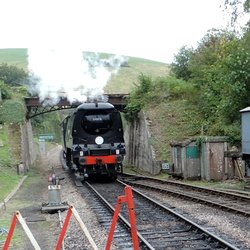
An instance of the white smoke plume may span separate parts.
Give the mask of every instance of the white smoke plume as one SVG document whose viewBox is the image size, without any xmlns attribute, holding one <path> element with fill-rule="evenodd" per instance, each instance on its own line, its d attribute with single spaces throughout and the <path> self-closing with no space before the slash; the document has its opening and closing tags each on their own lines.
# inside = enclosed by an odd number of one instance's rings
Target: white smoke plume
<svg viewBox="0 0 250 250">
<path fill-rule="evenodd" d="M 45 100 L 51 104 L 56 104 L 62 97 L 66 98 L 71 102 L 77 101 L 80 102 L 85 102 L 88 98 L 95 99 L 103 95 L 103 89 L 108 82 L 112 74 L 117 74 L 121 66 L 127 65 L 127 59 L 116 55 L 109 58 L 101 59 L 97 53 L 84 57 L 82 50 L 73 48 L 67 49 L 52 49 L 32 48 L 28 50 L 29 58 L 29 64 L 30 78 L 32 83 L 30 90 L 31 94 L 38 94 L 41 101 Z"/>
</svg>

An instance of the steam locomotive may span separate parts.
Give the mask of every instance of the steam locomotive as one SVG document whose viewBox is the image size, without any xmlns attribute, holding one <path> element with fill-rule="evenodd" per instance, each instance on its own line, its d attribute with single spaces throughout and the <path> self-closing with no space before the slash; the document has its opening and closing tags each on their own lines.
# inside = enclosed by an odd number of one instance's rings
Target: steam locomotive
<svg viewBox="0 0 250 250">
<path fill-rule="evenodd" d="M 117 178 L 117 174 L 123 171 L 122 163 L 126 152 L 123 134 L 123 129 L 121 116 L 119 111 L 115 109 L 113 105 L 109 103 L 84 103 L 79 106 L 68 116 L 62 121 L 63 133 L 63 151 L 67 166 L 72 170 L 78 172 L 86 179 L 99 177 L 114 180 Z"/>
</svg>

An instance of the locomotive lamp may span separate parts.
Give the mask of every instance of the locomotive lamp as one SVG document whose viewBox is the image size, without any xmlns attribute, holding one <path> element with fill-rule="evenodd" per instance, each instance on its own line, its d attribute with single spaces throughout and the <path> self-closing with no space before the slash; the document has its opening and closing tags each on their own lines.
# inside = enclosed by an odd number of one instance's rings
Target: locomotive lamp
<svg viewBox="0 0 250 250">
<path fill-rule="evenodd" d="M 98 146 L 99 145 L 103 144 L 104 141 L 103 137 L 99 136 L 95 138 L 95 142 Z"/>
<path fill-rule="evenodd" d="M 117 155 L 116 158 L 117 163 L 122 163 L 123 159 L 123 156 L 121 155 Z"/>
<path fill-rule="evenodd" d="M 81 165 L 85 165 L 87 161 L 88 160 L 84 157 L 79 157 L 79 164 Z"/>
</svg>

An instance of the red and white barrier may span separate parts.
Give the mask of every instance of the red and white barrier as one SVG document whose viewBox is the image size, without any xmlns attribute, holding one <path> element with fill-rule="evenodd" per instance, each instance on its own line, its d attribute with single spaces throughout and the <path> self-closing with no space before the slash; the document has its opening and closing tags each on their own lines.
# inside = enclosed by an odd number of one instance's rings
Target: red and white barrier
<svg viewBox="0 0 250 250">
<path fill-rule="evenodd" d="M 137 229 L 135 212 L 134 207 L 134 201 L 132 191 L 132 187 L 126 185 L 125 190 L 126 195 L 122 196 L 119 196 L 118 199 L 111 227 L 107 243 L 106 248 L 106 250 L 110 250 L 114 234 L 114 233 L 118 219 L 122 203 L 127 203 L 130 220 L 131 228 L 131 232 L 134 248 L 134 250 L 140 250 L 139 245 Z"/>
<path fill-rule="evenodd" d="M 42 250 L 41 249 L 38 244 L 30 230 L 27 225 L 25 221 L 21 215 L 19 211 L 17 211 L 14 216 L 13 219 L 11 227 L 9 231 L 9 233 L 3 249 L 4 250 L 8 250 L 11 240 L 13 236 L 14 232 L 17 222 L 18 221 L 19 221 L 34 247 L 34 249 L 38 250 Z"/>
<path fill-rule="evenodd" d="M 134 201 L 132 192 L 132 188 L 126 185 L 125 190 L 126 195 L 117 197 L 118 199 L 113 219 L 108 239 L 106 247 L 106 250 L 110 250 L 113 238 L 121 207 L 121 203 L 127 203 L 128 207 L 129 214 L 131 227 L 131 233 L 133 241 L 134 249 L 139 250 L 138 232 L 137 231 L 136 220 L 134 206 Z M 74 215 L 84 233 L 93 249 L 96 250 L 98 249 L 95 243 L 75 208 L 71 205 L 69 208 L 57 243 L 56 250 L 60 250 L 62 246 L 72 214 Z M 20 213 L 18 210 L 14 215 L 7 239 L 3 248 L 3 250 L 8 250 L 10 245 L 11 239 L 12 239 L 17 222 L 19 221 L 28 237 L 33 245 L 35 250 L 41 250 L 41 249 Z"/>
</svg>

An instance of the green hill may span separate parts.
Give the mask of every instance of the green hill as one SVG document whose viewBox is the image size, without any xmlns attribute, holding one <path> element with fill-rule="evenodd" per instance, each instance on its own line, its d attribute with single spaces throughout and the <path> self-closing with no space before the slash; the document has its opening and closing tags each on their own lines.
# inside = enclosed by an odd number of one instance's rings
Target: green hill
<svg viewBox="0 0 250 250">
<path fill-rule="evenodd" d="M 166 76 L 169 71 L 169 65 L 164 63 L 139 58 L 131 57 L 124 56 L 128 62 L 126 67 L 121 67 L 117 74 L 112 74 L 112 76 L 105 88 L 105 93 L 114 94 L 126 94 L 130 92 L 133 86 L 137 79 L 140 74 L 149 75 L 153 77 Z M 23 49 L 0 49 L 0 63 L 5 63 L 19 67 L 27 70 L 28 64 L 28 49 Z M 102 53 L 98 54 L 99 58 L 107 58 L 115 56 L 111 54 Z M 96 54 L 89 52 L 84 52 L 84 55 L 92 56 L 90 55 L 96 56 Z"/>
<path fill-rule="evenodd" d="M 128 67 L 122 67 L 117 75 L 113 75 L 111 79 L 108 83 L 104 90 L 105 90 L 105 93 L 120 93 L 125 94 L 130 92 L 134 85 L 137 81 L 140 74 L 148 75 L 153 77 L 154 78 L 159 77 L 163 77 L 169 74 L 169 65 L 167 64 L 162 63 L 144 59 L 132 57 L 129 57 L 128 63 Z"/>
<path fill-rule="evenodd" d="M 28 49 L 24 49 L 20 48 L 21 49 L 0 49 L 0 63 L 5 63 L 19 67 L 23 69 L 27 69 L 28 63 Z"/>
</svg>

